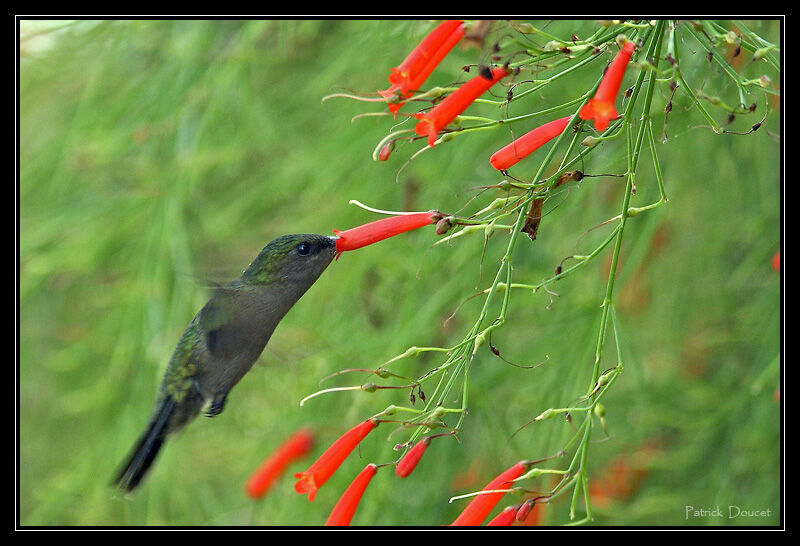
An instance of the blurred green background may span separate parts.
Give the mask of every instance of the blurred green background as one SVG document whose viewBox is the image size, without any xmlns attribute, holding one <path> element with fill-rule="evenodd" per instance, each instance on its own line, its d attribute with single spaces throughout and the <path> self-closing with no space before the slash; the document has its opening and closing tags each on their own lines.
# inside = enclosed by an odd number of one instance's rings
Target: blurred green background
<svg viewBox="0 0 800 546">
<path fill-rule="evenodd" d="M 480 298 L 468 301 L 451 320 L 445 321 L 468 296 L 490 284 L 508 239 L 499 231 L 486 245 L 479 234 L 434 247 L 434 230 L 418 230 L 342 256 L 281 323 L 259 362 L 233 392 L 221 416 L 198 420 L 167 443 L 147 481 L 132 499 L 118 498 L 109 482 L 146 423 L 164 367 L 182 330 L 208 297 L 207 282 L 235 278 L 266 243 L 285 232 L 332 233 L 378 218 L 348 203 L 351 198 L 383 209 L 457 211 L 479 192 L 471 188 L 502 180 L 487 160 L 493 151 L 549 117 L 467 136 L 431 149 L 403 167 L 421 142 L 399 146 L 387 163 L 371 160 L 372 149 L 399 119 L 353 116 L 382 110 L 377 104 L 321 97 L 343 88 L 366 93 L 385 88 L 388 73 L 432 27 L 431 21 L 328 20 L 280 21 L 20 21 L 18 522 L 24 526 L 121 525 L 321 525 L 346 485 L 367 462 L 390 462 L 410 433 L 387 424 L 375 430 L 311 502 L 294 492 L 289 474 L 260 502 L 247 499 L 242 486 L 260 461 L 297 428 L 309 425 L 317 435 L 314 457 L 346 429 L 391 404 L 408 404 L 408 391 L 342 392 L 297 403 L 318 388 L 362 384 L 364 373 L 320 379 L 349 367 L 374 368 L 411 346 L 450 345 L 459 341 L 480 310 Z M 769 264 L 781 243 L 780 110 L 776 99 L 762 128 L 749 136 L 715 135 L 679 89 L 658 152 L 670 202 L 630 220 L 626 229 L 616 294 L 624 372 L 605 399 L 607 436 L 596 432 L 590 454 L 595 525 L 778 525 L 781 507 L 781 408 L 776 392 L 780 385 L 781 277 Z M 516 461 L 555 454 L 574 432 L 558 418 L 514 431 L 548 407 L 561 407 L 587 392 L 611 248 L 594 263 L 556 284 L 551 293 L 513 292 L 508 322 L 492 339 L 507 360 L 525 364 L 548 362 L 535 370 L 512 367 L 485 350 L 472 363 L 469 413 L 459 437 L 436 440 L 410 479 L 398 480 L 389 468 L 377 473 L 357 511 L 352 525 L 438 525 L 450 523 L 466 503 L 448 498 L 475 490 Z M 586 230 L 619 213 L 623 189 L 619 178 L 588 178 L 549 203 L 536 241 L 521 240 L 514 258 L 515 281 L 538 283 L 567 255 L 591 251 L 610 229 Z M 682 67 L 692 86 L 736 104 L 736 89 L 696 43 L 683 43 Z M 519 115 L 576 97 L 596 81 L 601 60 L 510 106 L 508 115 Z M 485 50 L 456 48 L 432 75 L 429 85 L 464 81 L 462 66 L 487 60 Z M 591 154 L 583 169 L 587 173 L 624 172 L 624 146 L 619 138 Z M 643 151 L 633 206 L 646 205 L 659 197 L 648 151 Z M 393 364 L 394 372 L 417 378 L 441 361 L 434 353 Z M 594 21 L 539 23 L 555 36 L 590 35 Z M 568 523 L 568 494 L 544 508 L 542 524 Z M 745 132 L 766 113 L 763 95 L 755 93 L 756 113 L 738 117 L 728 128 Z M 654 93 L 654 125 L 660 133 L 669 92 L 666 81 Z M 779 21 L 752 21 L 748 26 L 767 40 L 780 44 Z M 749 79 L 767 73 L 776 85 L 781 76 L 746 58 L 739 69 Z M 728 506 L 770 511 L 770 516 L 727 518 Z M 722 510 L 724 517 L 687 515 L 687 507 Z M 465 209 L 474 212 L 497 196 L 485 191 Z M 617 364 L 613 340 L 607 347 L 601 370 Z M 534 156 L 515 176 L 532 178 L 538 165 Z M 498 117 L 497 109 L 477 104 L 469 113 Z M 528 487 L 546 491 L 552 481 L 541 479 Z M 288 472 L 304 471 L 311 459 L 294 464 Z M 495 510 L 518 501 L 509 495 Z M 726 112 L 711 108 L 724 125 Z"/>
</svg>

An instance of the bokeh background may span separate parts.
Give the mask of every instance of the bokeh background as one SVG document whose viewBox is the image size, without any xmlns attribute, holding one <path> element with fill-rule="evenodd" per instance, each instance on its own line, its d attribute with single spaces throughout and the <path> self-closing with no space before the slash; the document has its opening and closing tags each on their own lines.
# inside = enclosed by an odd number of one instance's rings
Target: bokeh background
<svg viewBox="0 0 800 546">
<path fill-rule="evenodd" d="M 434 247 L 434 230 L 418 230 L 342 256 L 281 323 L 259 363 L 234 390 L 222 415 L 199 419 L 167 444 L 147 481 L 133 498 L 118 498 L 109 482 L 147 421 L 163 369 L 181 332 L 207 298 L 209 282 L 234 279 L 269 240 L 289 232 L 331 233 L 378 218 L 348 203 L 350 199 L 392 210 L 478 210 L 497 195 L 472 189 L 503 179 L 488 163 L 489 154 L 544 119 L 458 138 L 406 162 L 422 143 L 399 145 L 388 162 L 372 161 L 372 150 L 398 120 L 356 115 L 381 111 L 380 105 L 323 96 L 343 89 L 367 93 L 387 87 L 386 76 L 434 24 L 428 20 L 117 21 L 21 21 L 19 66 L 18 515 L 21 526 L 236 525 L 294 526 L 321 525 L 341 492 L 367 462 L 391 462 L 410 432 L 387 424 L 376 429 L 311 502 L 294 492 L 289 474 L 260 502 L 245 497 L 243 483 L 260 462 L 298 427 L 311 427 L 318 439 L 312 455 L 288 469 L 299 472 L 342 432 L 390 404 L 409 404 L 408 391 L 340 392 L 298 402 L 320 388 L 362 384 L 364 373 L 321 379 L 348 367 L 374 368 L 411 346 L 448 346 L 459 341 L 480 310 L 480 298 L 461 303 L 492 280 L 508 235 L 498 232 L 486 244 L 479 234 Z M 606 398 L 606 435 L 594 433 L 590 457 L 594 525 L 778 525 L 781 511 L 781 274 L 770 265 L 781 244 L 780 101 L 753 94 L 758 110 L 726 127 L 743 132 L 769 112 L 761 129 L 747 136 L 715 135 L 679 89 L 658 152 L 670 202 L 628 222 L 617 280 L 617 314 L 624 371 Z M 508 322 L 492 340 L 510 362 L 546 365 L 522 370 L 482 351 L 472 365 L 469 414 L 461 434 L 434 442 L 412 477 L 399 481 L 389 469 L 378 472 L 356 512 L 353 525 L 436 526 L 449 523 L 467 502 L 448 499 L 475 490 L 516 461 L 553 455 L 574 432 L 559 418 L 518 429 L 546 408 L 563 406 L 588 390 L 611 248 L 596 261 L 550 288 L 558 294 L 513 292 Z M 609 229 L 587 230 L 619 213 L 623 189 L 619 178 L 592 178 L 572 187 L 547 206 L 537 241 L 522 240 L 515 256 L 515 281 L 538 283 L 566 256 L 592 250 Z M 681 49 L 682 68 L 694 88 L 737 104 L 736 88 L 695 42 Z M 564 102 L 595 82 L 600 64 L 593 64 L 511 106 L 509 116 Z M 486 50 L 456 48 L 429 80 L 430 85 L 465 81 L 463 66 L 487 60 Z M 593 153 L 582 170 L 589 173 L 625 172 L 624 143 L 611 141 Z M 633 205 L 649 204 L 659 196 L 646 148 Z M 589 36 L 597 23 L 586 21 L 537 22 L 556 36 Z M 393 364 L 396 373 L 417 377 L 440 362 L 436 353 Z M 568 495 L 541 509 L 540 525 L 568 523 Z M 781 75 L 743 56 L 734 66 L 749 79 L 768 74 L 776 88 Z M 780 21 L 749 21 L 751 30 L 780 45 Z M 662 131 L 668 80 L 655 90 L 654 127 Z M 728 506 L 770 511 L 770 516 L 727 518 Z M 609 341 L 601 369 L 616 365 L 616 347 Z M 719 506 L 724 515 L 687 516 L 687 506 L 710 511 Z M 536 159 L 515 171 L 518 178 L 535 175 Z M 497 109 L 477 104 L 469 113 L 497 117 Z M 553 484 L 544 478 L 527 485 L 543 491 Z M 719 123 L 726 123 L 726 111 L 708 106 Z M 508 496 L 494 511 L 518 500 Z"/>
</svg>

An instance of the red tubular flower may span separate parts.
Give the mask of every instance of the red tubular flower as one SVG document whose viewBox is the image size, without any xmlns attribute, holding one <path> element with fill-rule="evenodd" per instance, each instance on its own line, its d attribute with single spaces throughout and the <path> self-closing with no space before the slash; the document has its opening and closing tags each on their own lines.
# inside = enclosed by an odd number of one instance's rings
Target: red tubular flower
<svg viewBox="0 0 800 546">
<path fill-rule="evenodd" d="M 389 111 L 396 114 L 404 103 L 401 99 L 409 98 L 413 95 L 414 91 L 420 88 L 435 68 L 464 35 L 464 27 L 461 20 L 449 20 L 442 23 L 427 36 L 398 67 L 392 68 L 389 80 L 392 85 L 387 89 L 378 92 L 387 98 Z"/>
<path fill-rule="evenodd" d="M 774 270 L 779 272 L 780 270 L 780 251 L 778 251 L 773 257 L 771 261 L 771 266 Z"/>
<path fill-rule="evenodd" d="M 295 474 L 294 477 L 298 480 L 295 485 L 295 492 L 302 494 L 308 493 L 308 500 L 313 501 L 317 491 L 333 474 L 352 451 L 368 433 L 376 427 L 377 423 L 371 420 L 367 420 L 351 429 L 334 442 L 305 472 Z"/>
<path fill-rule="evenodd" d="M 509 526 L 515 521 L 515 517 L 518 509 L 521 505 L 512 505 L 508 506 L 494 518 L 487 523 L 487 526 Z"/>
<path fill-rule="evenodd" d="M 348 487 L 337 502 L 326 521 L 325 526 L 345 526 L 349 525 L 356 509 L 367 486 L 377 470 L 377 466 L 371 463 L 364 468 Z"/>
<path fill-rule="evenodd" d="M 389 217 L 343 231 L 332 230 L 337 235 L 336 246 L 337 253 L 357 249 L 374 243 L 404 232 L 419 228 L 436 222 L 443 216 L 437 210 L 425 212 L 408 214 Z"/>
<path fill-rule="evenodd" d="M 421 87 L 435 68 L 450 51 L 461 39 L 464 35 L 464 26 L 459 24 L 429 59 L 421 70 L 420 70 L 412 77 L 408 83 L 404 83 L 401 92 L 408 96 Z"/>
<path fill-rule="evenodd" d="M 478 494 L 453 522 L 450 526 L 475 526 L 480 525 L 505 493 L 502 492 Z M 482 491 L 508 489 L 511 485 L 513 480 L 521 476 L 527 468 L 528 464 L 523 461 L 517 463 L 498 476 L 486 485 Z"/>
<path fill-rule="evenodd" d="M 490 158 L 490 163 L 494 168 L 502 171 L 508 169 L 522 159 L 526 157 L 545 144 L 562 133 L 569 123 L 571 115 L 563 118 L 549 122 L 531 131 L 494 153 Z"/>
<path fill-rule="evenodd" d="M 251 476 L 245 486 L 245 493 L 253 499 L 259 499 L 265 495 L 273 483 L 283 472 L 288 464 L 308 453 L 313 444 L 314 437 L 309 430 L 301 429 L 293 434 L 265 460 Z"/>
<path fill-rule="evenodd" d="M 487 78 L 482 75 L 477 76 L 468 81 L 422 116 L 415 127 L 416 133 L 422 136 L 428 136 L 428 145 L 433 147 L 438 132 L 449 124 L 481 95 L 510 72 L 506 68 L 501 67 L 491 70 L 491 78 Z"/>
<path fill-rule="evenodd" d="M 412 51 L 401 64 L 392 69 L 388 79 L 390 83 L 399 88 L 401 95 L 405 96 L 417 89 L 427 78 L 436 66 L 460 39 L 464 33 L 464 28 L 461 20 L 447 20 L 441 23 L 422 40 Z"/>
<path fill-rule="evenodd" d="M 407 477 L 415 468 L 431 441 L 429 437 L 425 437 L 410 449 L 399 462 L 395 468 L 395 472 L 398 477 L 403 478 Z"/>
<path fill-rule="evenodd" d="M 615 101 L 628 63 L 635 49 L 635 43 L 627 40 L 607 70 L 595 94 L 579 112 L 579 116 L 585 120 L 595 119 L 595 128 L 599 131 L 604 131 L 607 127 L 610 120 L 619 116 L 615 106 Z"/>
</svg>

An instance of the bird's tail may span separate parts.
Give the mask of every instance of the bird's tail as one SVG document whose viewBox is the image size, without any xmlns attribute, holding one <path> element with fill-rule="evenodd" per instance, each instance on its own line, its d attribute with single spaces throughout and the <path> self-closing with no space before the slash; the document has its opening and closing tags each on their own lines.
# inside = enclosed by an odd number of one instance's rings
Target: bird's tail
<svg viewBox="0 0 800 546">
<path fill-rule="evenodd" d="M 150 422 L 148 428 L 138 441 L 126 464 L 120 470 L 115 481 L 116 485 L 125 492 L 130 492 L 134 490 L 146 474 L 156 457 L 167 436 L 167 426 L 170 418 L 176 406 L 175 400 L 171 397 L 167 396 L 160 404 Z"/>
</svg>

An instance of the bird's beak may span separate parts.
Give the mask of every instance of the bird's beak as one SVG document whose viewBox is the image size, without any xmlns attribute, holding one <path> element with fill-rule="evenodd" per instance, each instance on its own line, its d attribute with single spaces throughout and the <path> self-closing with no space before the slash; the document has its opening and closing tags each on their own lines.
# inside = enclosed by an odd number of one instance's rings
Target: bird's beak
<svg viewBox="0 0 800 546">
<path fill-rule="evenodd" d="M 335 249 L 336 242 L 340 238 L 337 236 L 327 236 L 330 241 L 331 246 L 334 246 Z M 341 253 L 337 250 L 336 250 L 334 255 L 334 259 L 337 261 Z"/>
</svg>

